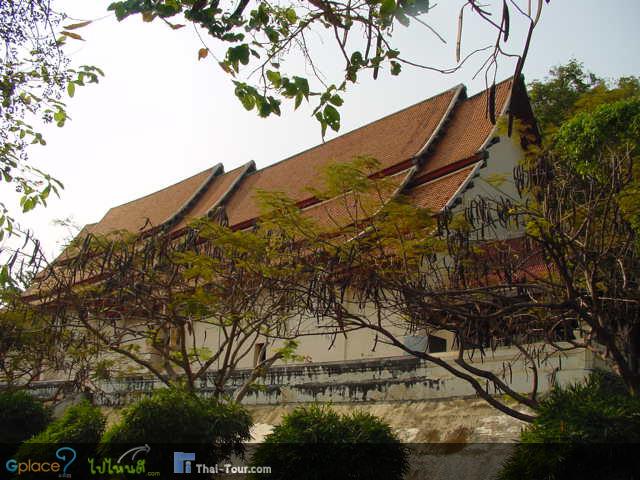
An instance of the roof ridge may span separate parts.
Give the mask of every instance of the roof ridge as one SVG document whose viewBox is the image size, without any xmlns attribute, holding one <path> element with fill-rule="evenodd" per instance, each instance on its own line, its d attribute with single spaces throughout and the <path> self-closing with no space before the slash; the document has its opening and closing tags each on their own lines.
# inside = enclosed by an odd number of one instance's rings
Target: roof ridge
<svg viewBox="0 0 640 480">
<path fill-rule="evenodd" d="M 365 128 L 369 127 L 392 116 L 399 114 L 409 109 L 444 95 L 461 87 L 464 87 L 464 84 L 460 83 L 453 87 L 427 98 L 381 117 L 342 134 L 325 142 L 313 146 L 298 152 L 278 161 L 249 173 L 247 176 L 254 175 L 292 159 L 305 153 L 345 137 Z"/>
<path fill-rule="evenodd" d="M 470 100 L 476 97 L 481 95 L 489 90 L 490 86 L 485 88 L 466 98 L 466 100 Z M 496 87 L 504 83 L 506 83 L 513 80 L 515 78 L 512 74 L 512 76 L 506 78 L 500 81 L 495 83 Z"/>
<path fill-rule="evenodd" d="M 189 212 L 193 207 L 195 202 L 210 188 L 212 183 L 219 177 L 224 174 L 224 165 L 220 162 L 211 168 L 211 172 L 199 186 L 195 190 L 189 198 L 173 213 L 160 224 L 156 227 L 163 228 L 170 227 L 177 222 Z"/>
<path fill-rule="evenodd" d="M 460 101 L 466 100 L 466 86 L 462 84 L 458 84 L 454 89 L 454 93 L 450 102 L 447 108 L 443 114 L 439 122 L 425 143 L 413 156 L 413 158 L 419 157 L 429 151 L 429 150 L 443 132 L 446 134 L 446 125 L 453 114 L 453 112 Z"/>
<path fill-rule="evenodd" d="M 219 163 L 197 173 L 185 178 L 165 187 L 142 196 L 123 203 L 110 207 L 100 221 L 94 222 L 95 224 L 100 223 L 109 212 L 117 208 L 125 206 L 133 203 L 156 194 L 169 189 L 181 183 L 191 179 L 200 175 L 209 170 L 212 170 L 221 165 L 220 161 Z M 223 170 L 222 174 L 226 173 Z"/>
</svg>

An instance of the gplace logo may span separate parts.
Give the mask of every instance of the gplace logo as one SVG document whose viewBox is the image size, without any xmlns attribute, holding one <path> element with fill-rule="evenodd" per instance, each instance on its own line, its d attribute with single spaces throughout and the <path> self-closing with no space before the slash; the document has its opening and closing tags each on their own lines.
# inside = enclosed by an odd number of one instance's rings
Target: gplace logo
<svg viewBox="0 0 640 480">
<path fill-rule="evenodd" d="M 25 461 L 18 462 L 16 459 L 9 459 L 6 463 L 6 470 L 11 473 L 16 473 L 19 475 L 26 473 L 56 473 L 61 472 L 63 477 L 71 477 L 67 473 L 69 466 L 76 460 L 77 454 L 73 448 L 69 447 L 61 447 L 55 452 L 56 457 L 64 463 L 64 465 L 57 461 L 49 462 L 32 461 L 30 458 Z"/>
<path fill-rule="evenodd" d="M 181 452 L 174 452 L 174 473 L 178 474 L 191 473 L 191 468 L 192 464 L 195 460 L 195 453 Z"/>
</svg>

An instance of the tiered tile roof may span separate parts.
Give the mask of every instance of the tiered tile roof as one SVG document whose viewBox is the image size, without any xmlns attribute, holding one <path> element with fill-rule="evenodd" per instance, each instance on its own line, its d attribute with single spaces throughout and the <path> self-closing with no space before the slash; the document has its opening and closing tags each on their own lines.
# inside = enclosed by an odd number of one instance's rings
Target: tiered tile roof
<svg viewBox="0 0 640 480">
<path fill-rule="evenodd" d="M 118 230 L 144 232 L 159 228 L 178 233 L 184 229 L 190 220 L 206 215 L 217 207 L 224 207 L 231 226 L 239 229 L 251 225 L 260 215 L 255 193 L 261 190 L 283 192 L 295 201 L 309 215 L 324 223 L 332 222 L 328 215 L 347 215 L 349 210 L 344 197 L 320 202 L 310 191 L 323 187 L 317 183 L 322 169 L 333 162 L 347 162 L 357 156 L 366 155 L 376 158 L 381 164 L 377 177 L 388 177 L 399 188 L 393 194 L 404 193 L 419 206 L 437 212 L 449 204 L 472 174 L 474 165 L 483 159 L 483 152 L 497 132 L 486 114 L 488 91 L 467 98 L 464 86 L 460 85 L 449 90 L 265 168 L 257 170 L 252 162 L 225 173 L 222 166 L 218 165 L 152 194 L 113 208 L 98 223 L 85 226 L 85 232 L 103 234 Z M 513 80 L 507 79 L 496 86 L 496 111 L 505 114 L 509 107 Z M 527 103 L 526 94 L 524 99 L 517 99 L 520 105 Z"/>
</svg>

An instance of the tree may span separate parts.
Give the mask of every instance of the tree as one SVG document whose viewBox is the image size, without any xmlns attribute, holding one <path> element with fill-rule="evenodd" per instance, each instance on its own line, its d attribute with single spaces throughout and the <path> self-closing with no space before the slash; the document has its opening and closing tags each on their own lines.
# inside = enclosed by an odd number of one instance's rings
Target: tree
<svg viewBox="0 0 640 480">
<path fill-rule="evenodd" d="M 532 106 L 540 129 L 546 136 L 549 141 L 562 123 L 568 120 L 578 113 L 585 111 L 590 111 L 600 105 L 638 96 L 640 92 L 640 80 L 636 77 L 622 77 L 614 82 L 608 82 L 585 69 L 583 64 L 572 58 L 567 64 L 553 67 L 550 71 L 548 77 L 543 80 L 534 80 L 529 85 L 529 94 Z"/>
<path fill-rule="evenodd" d="M 61 128 L 69 117 L 63 95 L 74 96 L 75 87 L 97 82 L 103 71 L 90 65 L 71 68 L 63 49 L 66 38 L 82 39 L 74 30 L 84 24 L 72 24 L 59 28 L 65 18 L 64 14 L 56 12 L 47 0 L 9 0 L 0 4 L 0 33 L 4 46 L 4 57 L 0 65 L 0 181 L 5 182 L 4 192 L 11 186 L 20 194 L 20 206 L 23 212 L 27 212 L 39 205 L 45 206 L 50 193 L 58 194 L 63 184 L 28 162 L 29 152 L 33 145 L 46 145 L 45 139 L 34 124 L 55 122 Z M 0 241 L 8 234 L 16 233 L 10 209 L 4 202 L 0 202 Z M 12 258 L 6 258 L 0 273 L 0 283 L 11 282 L 8 265 Z"/>
<path fill-rule="evenodd" d="M 547 335 L 553 340 L 565 337 L 564 322 L 558 326 L 558 316 L 566 309 L 562 300 L 537 301 L 522 292 L 537 287 L 526 274 L 530 267 L 539 265 L 528 256 L 523 242 L 504 242 L 489 232 L 497 230 L 497 221 L 486 219 L 484 236 L 463 214 L 438 216 L 415 206 L 407 198 L 391 196 L 396 187 L 391 180 L 376 178 L 377 162 L 363 157 L 351 164 L 331 166 L 326 176 L 327 197 L 337 199 L 332 211 L 337 213 L 324 222 L 316 222 L 304 210 L 276 208 L 287 199 L 274 200 L 270 228 L 276 237 L 286 237 L 299 248 L 291 259 L 283 257 L 278 271 L 265 273 L 272 276 L 296 267 L 305 274 L 293 283 L 282 277 L 278 283 L 299 299 L 292 302 L 308 322 L 297 330 L 298 334 L 322 333 L 336 335 L 364 329 L 375 332 L 374 344 L 385 343 L 441 367 L 451 374 L 468 382 L 481 397 L 498 409 L 516 418 L 530 422 L 534 417 L 512 403 L 534 410 L 538 408 L 538 361 L 550 352 L 538 342 Z M 509 366 L 501 373 L 493 372 L 470 360 L 475 356 L 481 358 L 493 349 L 507 345 L 514 346 L 532 373 L 531 392 L 523 393 L 509 386 Z M 404 343 L 403 337 L 413 332 L 426 335 L 448 332 L 455 338 L 454 347 L 459 353 L 453 364 L 422 349 L 416 349 Z"/>
<path fill-rule="evenodd" d="M 557 131 L 555 149 L 541 150 L 524 126 L 516 125 L 523 142 L 529 146 L 522 164 L 513 172 L 519 198 L 499 194 L 471 199 L 456 212 L 446 212 L 435 217 L 399 197 L 391 198 L 392 186 L 375 177 L 376 163 L 369 159 L 332 167 L 328 173 L 326 197 L 337 202 L 327 210 L 336 213 L 323 223 L 314 222 L 307 212 L 292 208 L 280 208 L 288 199 L 275 200 L 271 228 L 276 236 L 287 237 L 291 243 L 300 245 L 294 260 L 281 259 L 280 273 L 296 266 L 306 275 L 286 288 L 299 296 L 300 315 L 316 319 L 307 325 L 308 332 L 324 328 L 349 330 L 366 329 L 376 332 L 376 342 L 384 342 L 437 365 L 472 385 L 479 395 L 501 411 L 528 422 L 535 417 L 513 407 L 512 399 L 535 412 L 539 407 L 539 362 L 555 351 L 587 348 L 611 363 L 633 396 L 638 393 L 639 323 L 637 224 L 638 215 L 637 152 L 638 99 L 632 99 L 604 105 L 569 120 Z M 469 361 L 475 355 L 480 357 L 500 346 L 513 346 L 531 371 L 531 389 L 526 394 L 509 387 L 509 366 L 500 375 Z M 413 330 L 426 334 L 448 332 L 453 335 L 458 356 L 453 365 L 430 353 L 407 346 L 400 338 Z M 497 190 L 505 179 L 496 179 Z M 494 394 L 506 394 L 510 401 Z"/>
<path fill-rule="evenodd" d="M 0 380 L 6 389 L 24 389 L 36 381 L 48 370 L 70 373 L 77 383 L 83 383 L 79 378 L 88 374 L 86 365 L 95 352 L 87 346 L 82 335 L 62 328 L 47 315 L 43 315 L 36 309 L 24 304 L 21 291 L 10 286 L 0 290 L 0 301 L 4 307 L 0 311 Z M 57 391 L 52 395 L 52 399 L 56 398 L 61 391 Z"/>
<path fill-rule="evenodd" d="M 640 299 L 637 292 L 639 266 L 638 251 L 638 202 L 639 180 L 637 139 L 640 126 L 640 98 L 601 105 L 591 113 L 581 113 L 560 128 L 555 145 L 562 171 L 567 172 L 560 178 L 562 189 L 544 193 L 547 208 L 544 226 L 541 220 L 535 220 L 532 235 L 545 245 L 547 254 L 553 258 L 564 288 L 571 299 L 576 318 L 589 328 L 583 346 L 597 350 L 599 344 L 605 348 L 603 355 L 611 360 L 632 394 L 637 395 L 640 391 Z M 571 218 L 561 217 L 562 212 L 575 212 Z"/>
<path fill-rule="evenodd" d="M 582 95 L 597 87 L 605 85 L 604 81 L 591 72 L 585 72 L 583 64 L 572 58 L 567 64 L 552 67 L 546 80 L 535 80 L 529 84 L 529 94 L 537 122 L 542 132 L 551 132 L 563 122 L 569 119 L 575 112 L 577 102 Z"/>
<path fill-rule="evenodd" d="M 424 18 L 434 6 L 427 0 L 410 0 L 336 1 L 314 0 L 278 4 L 266 1 L 221 2 L 217 0 L 128 0 L 113 2 L 109 7 L 119 20 L 139 14 L 145 22 L 162 21 L 173 29 L 183 28 L 187 22 L 192 24 L 203 44 L 197 54 L 198 60 L 212 56 L 225 73 L 232 77 L 236 95 L 247 110 L 255 110 L 262 117 L 280 114 L 282 100 L 293 102 L 296 109 L 312 96 L 317 98 L 313 114 L 320 124 L 323 137 L 328 127 L 337 132 L 340 127 L 339 107 L 343 104 L 342 94 L 350 84 L 355 84 L 359 75 L 370 71 L 376 80 L 381 68 L 388 68 L 392 76 L 400 74 L 404 65 L 446 73 L 455 71 L 470 58 L 483 53 L 487 56 L 479 71 L 484 71 L 488 85 L 495 84 L 496 67 L 499 60 L 516 56 L 515 77 L 521 73 L 534 30 L 540 18 L 545 1 L 521 1 L 480 3 L 475 0 L 465 1 L 459 11 L 455 66 L 451 68 L 442 68 L 421 63 L 403 56 L 393 39 L 394 28 L 409 27 L 413 23 L 426 28 L 440 41 L 447 43 Z M 495 35 L 495 44 L 474 46 L 466 56 L 461 55 L 462 34 L 465 14 L 478 17 Z M 326 30 L 326 41 L 336 45 L 335 54 L 344 64 L 344 71 L 335 81 L 327 80 L 318 61 L 318 52 L 327 46 L 317 46 L 313 35 Z M 523 48 L 518 56 L 507 51 L 511 22 L 521 20 L 529 27 Z M 313 75 L 289 74 L 287 60 L 291 54 L 300 54 Z M 488 112 L 495 119 L 495 99 L 490 96 Z M 248 78 L 241 78 L 249 71 Z M 255 74 L 258 80 L 250 79 Z"/>
<path fill-rule="evenodd" d="M 276 245 L 262 229 L 255 232 L 234 232 L 214 219 L 200 219 L 185 236 L 174 238 L 161 230 L 147 236 L 117 232 L 110 236 L 82 235 L 68 248 L 65 257 L 44 270 L 27 294 L 30 303 L 24 306 L 68 334 L 85 338 L 85 346 L 91 353 L 90 368 L 93 380 L 108 379 L 122 374 L 141 373 L 151 374 L 168 386 L 182 386 L 191 392 L 196 390 L 198 380 L 213 374 L 213 395 L 221 400 L 232 394 L 238 402 L 249 392 L 253 384 L 276 360 L 294 358 L 295 342 L 291 340 L 267 355 L 264 342 L 259 353 L 255 351 L 258 339 L 276 336 L 289 339 L 287 322 L 291 317 L 287 296 L 265 277 L 255 275 L 246 265 L 260 265 L 265 269 L 275 268 L 279 254 Z M 227 382 L 243 360 L 257 353 L 256 361 L 244 385 L 233 392 L 227 391 Z"/>
</svg>

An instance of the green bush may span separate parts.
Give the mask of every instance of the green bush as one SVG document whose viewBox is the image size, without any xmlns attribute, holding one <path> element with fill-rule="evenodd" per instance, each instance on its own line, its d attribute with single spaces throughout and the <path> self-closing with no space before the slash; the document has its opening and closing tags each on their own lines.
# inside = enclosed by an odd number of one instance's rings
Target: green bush
<svg viewBox="0 0 640 480">
<path fill-rule="evenodd" d="M 28 440 L 24 445 L 43 443 L 57 444 L 62 443 L 98 443 L 104 432 L 106 421 L 98 407 L 91 405 L 89 401 L 85 400 L 66 409 L 62 417 L 52 422 L 44 431 Z"/>
<path fill-rule="evenodd" d="M 274 429 L 256 449 L 251 460 L 253 466 L 266 466 L 271 468 L 271 475 L 260 474 L 253 477 L 264 479 L 330 479 L 334 480 L 347 479 L 369 480 L 378 479 L 391 480 L 403 478 L 408 469 L 408 450 L 397 438 L 388 425 L 373 415 L 362 412 L 356 412 L 350 415 L 339 415 L 328 407 L 315 405 L 308 407 L 301 407 L 284 417 L 282 423 Z"/>
<path fill-rule="evenodd" d="M 141 400 L 125 409 L 120 422 L 108 430 L 103 437 L 101 449 L 104 454 L 116 455 L 122 449 L 117 445 L 123 443 L 141 445 L 148 443 L 167 444 L 180 444 L 190 452 L 196 453 L 197 463 L 216 464 L 234 454 L 241 455 L 245 452 L 243 442 L 250 439 L 251 418 L 247 411 L 238 404 L 224 403 L 202 398 L 179 389 L 163 389 L 155 392 L 152 396 Z M 161 452 L 152 448 L 147 457 L 149 465 L 159 465 L 166 460 Z"/>
<path fill-rule="evenodd" d="M 100 411 L 98 407 L 93 406 L 86 400 L 67 408 L 62 417 L 51 422 L 45 430 L 26 441 L 20 446 L 14 458 L 19 462 L 26 462 L 30 459 L 43 459 L 55 460 L 58 449 L 62 446 L 71 446 L 78 452 L 78 456 L 85 456 L 95 451 L 95 446 L 99 441 L 104 432 L 106 420 Z M 38 478 L 39 473 L 23 474 L 15 478 Z"/>
<path fill-rule="evenodd" d="M 9 391 L 0 393 L 0 443 L 20 443 L 25 440 L 42 431 L 47 425 L 51 419 L 49 410 L 44 407 L 42 403 L 26 392 L 22 391 Z"/>
<path fill-rule="evenodd" d="M 637 478 L 629 475 L 640 473 L 640 464 L 634 452 L 640 440 L 640 399 L 629 395 L 619 377 L 603 372 L 595 372 L 584 382 L 564 388 L 556 388 L 542 401 L 538 417 L 521 435 L 520 442 L 498 476 L 500 480 L 568 479 Z"/>
</svg>

